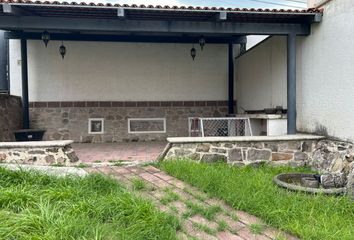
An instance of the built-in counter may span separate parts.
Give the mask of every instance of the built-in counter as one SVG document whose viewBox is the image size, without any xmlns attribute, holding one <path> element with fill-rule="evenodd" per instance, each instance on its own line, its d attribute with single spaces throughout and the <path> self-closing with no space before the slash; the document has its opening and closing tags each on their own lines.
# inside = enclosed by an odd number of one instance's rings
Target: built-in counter
<svg viewBox="0 0 354 240">
<path fill-rule="evenodd" d="M 285 114 L 239 114 L 235 116 L 238 117 L 245 117 L 250 119 L 251 129 L 252 127 L 252 133 L 254 136 L 258 136 L 263 135 L 269 136 L 286 135 L 287 133 L 287 115 Z"/>
</svg>

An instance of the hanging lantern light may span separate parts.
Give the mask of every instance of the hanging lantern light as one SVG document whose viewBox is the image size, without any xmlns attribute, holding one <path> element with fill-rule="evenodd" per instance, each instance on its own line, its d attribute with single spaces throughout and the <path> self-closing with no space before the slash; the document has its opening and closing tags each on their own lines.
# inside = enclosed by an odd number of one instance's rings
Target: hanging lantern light
<svg viewBox="0 0 354 240">
<path fill-rule="evenodd" d="M 66 53 L 66 48 L 63 44 L 63 40 L 62 43 L 60 47 L 59 48 L 59 53 L 61 54 L 62 58 L 63 60 Z"/>
<path fill-rule="evenodd" d="M 50 39 L 50 35 L 48 31 L 44 31 L 41 36 L 41 38 L 47 48 L 48 43 Z"/>
<path fill-rule="evenodd" d="M 206 41 L 204 37 L 202 35 L 201 38 L 199 40 L 199 44 L 201 48 L 202 52 L 205 45 Z"/>
<path fill-rule="evenodd" d="M 194 48 L 194 44 L 190 52 L 191 56 L 193 60 L 193 62 L 196 56 L 196 49 Z"/>
</svg>

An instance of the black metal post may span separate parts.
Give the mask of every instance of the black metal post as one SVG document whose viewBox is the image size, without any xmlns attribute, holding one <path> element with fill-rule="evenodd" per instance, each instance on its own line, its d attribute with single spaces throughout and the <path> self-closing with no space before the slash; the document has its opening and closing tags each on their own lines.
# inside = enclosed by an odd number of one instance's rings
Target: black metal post
<svg viewBox="0 0 354 240">
<path fill-rule="evenodd" d="M 233 42 L 229 42 L 228 47 L 228 114 L 232 114 L 236 113 L 234 111 L 234 61 L 233 46 Z"/>
<path fill-rule="evenodd" d="M 7 45 L 8 40 L 4 38 L 4 31 L 1 31 L 0 29 L 0 92 L 7 92 L 9 91 L 9 87 L 7 74 L 8 52 L 8 43 Z"/>
<path fill-rule="evenodd" d="M 297 129 L 296 124 L 296 34 L 291 33 L 287 37 L 287 130 L 288 134 L 296 134 Z"/>
<path fill-rule="evenodd" d="M 28 88 L 28 73 L 27 54 L 27 40 L 25 39 L 21 39 L 21 61 L 22 81 L 22 92 L 23 122 L 23 129 L 29 129 L 29 107 Z"/>
</svg>

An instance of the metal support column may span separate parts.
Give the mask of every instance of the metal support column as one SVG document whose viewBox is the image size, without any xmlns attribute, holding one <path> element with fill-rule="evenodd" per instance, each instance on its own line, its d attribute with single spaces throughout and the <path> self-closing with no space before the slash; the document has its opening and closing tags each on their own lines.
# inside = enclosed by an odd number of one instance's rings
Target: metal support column
<svg viewBox="0 0 354 240">
<path fill-rule="evenodd" d="M 297 129 L 296 124 L 296 34 L 291 33 L 287 37 L 287 133 L 290 134 L 296 134 Z"/>
<path fill-rule="evenodd" d="M 3 92 L 9 92 L 9 87 L 7 71 L 8 63 L 8 40 L 4 38 L 4 31 L 0 30 L 0 93 Z"/>
<path fill-rule="evenodd" d="M 29 129 L 29 107 L 28 88 L 28 77 L 27 50 L 27 40 L 25 39 L 21 39 L 21 61 L 22 81 L 22 92 L 23 122 L 23 129 Z"/>
<path fill-rule="evenodd" d="M 228 47 L 228 114 L 232 114 L 236 113 L 234 111 L 234 60 L 233 47 L 233 43 L 231 42 L 229 42 Z"/>
</svg>

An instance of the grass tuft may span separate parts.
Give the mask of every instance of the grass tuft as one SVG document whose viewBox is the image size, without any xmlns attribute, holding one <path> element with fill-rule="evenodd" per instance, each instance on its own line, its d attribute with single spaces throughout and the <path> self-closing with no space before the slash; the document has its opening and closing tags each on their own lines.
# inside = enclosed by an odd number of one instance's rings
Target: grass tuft
<svg viewBox="0 0 354 240">
<path fill-rule="evenodd" d="M 160 200 L 160 202 L 164 205 L 166 205 L 172 202 L 176 201 L 180 199 L 180 197 L 177 193 L 173 192 L 173 190 L 169 188 L 165 188 L 164 190 L 165 194 Z"/>
<path fill-rule="evenodd" d="M 210 235 L 215 235 L 216 233 L 217 232 L 213 229 L 204 224 L 200 224 L 200 223 L 193 222 L 192 225 L 193 223 L 193 227 L 206 233 Z"/>
<path fill-rule="evenodd" d="M 216 229 L 220 232 L 222 232 L 228 229 L 228 224 L 223 220 L 221 220 L 217 222 L 218 224 L 218 228 Z"/>
<path fill-rule="evenodd" d="M 131 180 L 133 189 L 139 191 L 146 189 L 146 185 L 144 181 L 142 179 L 138 178 L 134 178 Z"/>
<path fill-rule="evenodd" d="M 222 199 L 236 209 L 242 210 L 259 217 L 272 226 L 289 232 L 303 239 L 320 239 L 325 240 L 333 239 L 350 240 L 354 239 L 354 202 L 347 196 L 338 196 L 314 195 L 288 191 L 275 186 L 272 181 L 274 176 L 281 173 L 294 172 L 309 172 L 309 169 L 299 168 L 295 169 L 288 167 L 273 167 L 265 165 L 254 168 L 250 166 L 242 167 L 231 167 L 225 164 L 215 164 L 211 165 L 185 160 L 173 160 L 160 162 L 160 167 L 169 174 L 178 178 L 200 189 L 209 195 L 215 197 Z"/>
<path fill-rule="evenodd" d="M 234 213 L 230 212 L 232 213 L 225 213 L 235 221 L 239 221 L 240 220 L 238 216 Z"/>
<path fill-rule="evenodd" d="M 262 234 L 262 233 L 264 230 L 264 225 L 260 224 L 250 224 L 249 226 L 252 233 L 257 234 Z"/>
<path fill-rule="evenodd" d="M 204 202 L 207 198 L 207 197 L 200 194 L 194 192 L 190 189 L 186 187 L 184 187 L 183 190 L 185 192 L 197 199 L 202 202 Z"/>
<path fill-rule="evenodd" d="M 189 200 L 188 199 L 185 203 L 188 209 L 189 209 L 184 216 L 184 218 L 187 218 L 195 215 L 198 214 L 202 215 L 204 217 L 209 220 L 214 220 L 216 214 L 220 212 L 222 210 L 220 206 L 215 205 L 207 207 L 205 207 L 199 204 L 193 202 Z"/>
<path fill-rule="evenodd" d="M 89 167 L 89 165 L 84 163 L 79 163 L 81 164 L 77 165 L 77 168 L 85 168 Z"/>
</svg>

